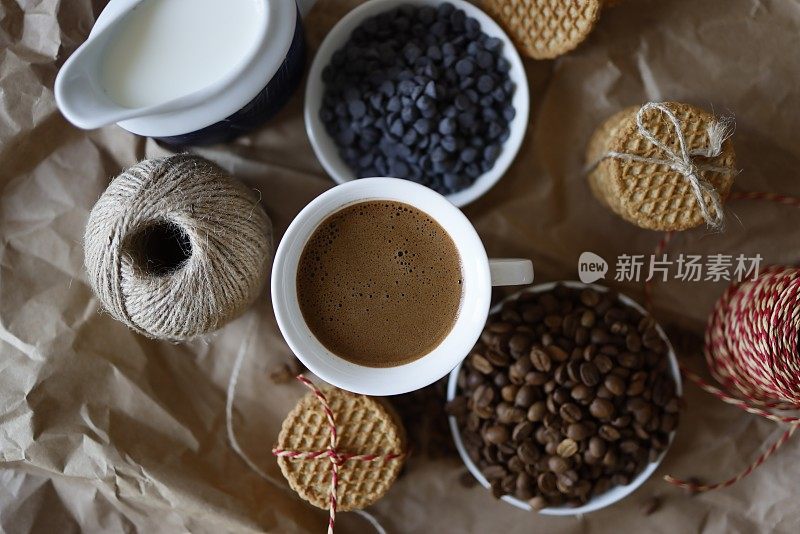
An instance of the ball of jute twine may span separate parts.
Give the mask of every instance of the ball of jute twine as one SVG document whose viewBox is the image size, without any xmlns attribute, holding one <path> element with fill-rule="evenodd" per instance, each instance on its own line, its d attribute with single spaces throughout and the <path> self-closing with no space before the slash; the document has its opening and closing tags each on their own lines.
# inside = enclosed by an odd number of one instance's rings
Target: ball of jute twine
<svg viewBox="0 0 800 534">
<path fill-rule="evenodd" d="M 136 331 L 149 337 L 180 341 L 211 332 L 238 315 L 255 300 L 266 279 L 272 244 L 272 226 L 254 193 L 215 164 L 197 156 L 182 154 L 164 158 L 145 160 L 129 168 L 113 180 L 91 211 L 84 237 L 85 265 L 91 286 L 107 312 Z"/>
</svg>

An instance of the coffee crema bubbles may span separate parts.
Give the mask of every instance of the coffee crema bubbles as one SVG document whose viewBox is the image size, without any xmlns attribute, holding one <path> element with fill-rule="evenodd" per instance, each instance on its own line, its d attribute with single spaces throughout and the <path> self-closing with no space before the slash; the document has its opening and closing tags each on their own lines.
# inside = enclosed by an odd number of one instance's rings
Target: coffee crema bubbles
<svg viewBox="0 0 800 534">
<path fill-rule="evenodd" d="M 356 364 L 372 367 L 391 367 L 410 362 L 429 353 L 446 337 L 455 323 L 462 297 L 462 279 L 460 258 L 452 238 L 440 225 L 424 212 L 404 203 L 382 200 L 371 200 L 346 206 L 323 221 L 314 232 L 303 250 L 297 272 L 297 294 L 303 317 L 315 337 L 333 353 Z"/>
</svg>

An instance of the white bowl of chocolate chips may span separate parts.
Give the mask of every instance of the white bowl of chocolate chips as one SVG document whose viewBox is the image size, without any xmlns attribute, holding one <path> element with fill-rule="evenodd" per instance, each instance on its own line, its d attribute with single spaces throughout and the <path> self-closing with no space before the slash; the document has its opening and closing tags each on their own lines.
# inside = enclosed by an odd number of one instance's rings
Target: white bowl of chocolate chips
<svg viewBox="0 0 800 534">
<path fill-rule="evenodd" d="M 597 285 L 574 282 L 561 282 L 533 286 L 510 296 L 493 307 L 484 334 L 472 354 L 451 372 L 447 390 L 449 422 L 456 446 L 468 470 L 481 484 L 503 500 L 519 508 L 547 515 L 577 515 L 598 510 L 629 496 L 650 477 L 658 467 L 674 437 L 682 386 L 676 355 L 664 331 L 636 301 Z M 565 343 L 565 329 L 572 335 Z"/>
<path fill-rule="evenodd" d="M 522 60 L 505 32 L 484 12 L 465 0 L 369 0 L 344 16 L 325 37 L 313 61 L 306 86 L 304 117 L 309 140 L 324 169 L 338 184 L 362 177 L 385 176 L 409 179 L 438 191 L 459 208 L 482 196 L 502 177 L 520 149 L 529 120 L 529 88 Z"/>
</svg>

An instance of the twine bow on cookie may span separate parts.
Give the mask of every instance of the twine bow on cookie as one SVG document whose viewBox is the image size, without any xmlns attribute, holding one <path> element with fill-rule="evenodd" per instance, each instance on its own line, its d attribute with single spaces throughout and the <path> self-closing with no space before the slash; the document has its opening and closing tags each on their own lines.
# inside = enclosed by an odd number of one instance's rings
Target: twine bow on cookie
<svg viewBox="0 0 800 534">
<path fill-rule="evenodd" d="M 613 151 L 607 153 L 589 168 L 593 170 L 602 160 L 608 158 L 667 166 L 684 177 L 691 187 L 704 219 L 711 230 L 722 231 L 725 225 L 724 214 L 720 197 L 714 186 L 702 177 L 702 172 L 730 173 L 736 172 L 729 168 L 705 163 L 694 162 L 695 157 L 715 158 L 721 154 L 723 142 L 732 134 L 730 120 L 712 121 L 707 128 L 708 144 L 704 147 L 688 150 L 687 141 L 680 120 L 665 104 L 656 102 L 645 103 L 637 113 L 636 120 L 639 134 L 662 152 L 664 158 L 646 157 L 635 154 Z M 645 114 L 652 110 L 658 110 L 671 123 L 679 146 L 677 151 L 656 138 L 655 134 L 644 125 Z"/>
<path fill-rule="evenodd" d="M 380 461 L 389 461 L 405 457 L 405 452 L 385 454 L 353 454 L 342 452 L 337 449 L 338 434 L 334 414 L 323 392 L 317 388 L 314 384 L 302 375 L 297 375 L 297 379 L 313 392 L 322 405 L 330 431 L 330 446 L 326 449 L 318 451 L 291 451 L 273 447 L 272 453 L 278 457 L 285 457 L 295 460 L 314 460 L 327 457 L 331 463 L 331 486 L 329 496 L 329 516 L 328 533 L 333 534 L 337 505 L 338 480 L 340 467 L 349 461 L 361 461 L 365 462 Z"/>
</svg>

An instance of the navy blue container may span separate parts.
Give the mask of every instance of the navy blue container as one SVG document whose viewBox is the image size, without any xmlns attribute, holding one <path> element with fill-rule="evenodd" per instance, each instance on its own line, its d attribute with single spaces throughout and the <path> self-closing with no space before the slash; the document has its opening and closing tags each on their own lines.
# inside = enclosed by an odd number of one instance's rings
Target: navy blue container
<svg viewBox="0 0 800 534">
<path fill-rule="evenodd" d="M 307 52 L 301 16 L 298 11 L 293 39 L 286 57 L 271 80 L 266 80 L 266 85 L 253 99 L 235 113 L 224 119 L 199 130 L 179 135 L 160 137 L 153 137 L 158 141 L 175 146 L 204 145 L 225 142 L 250 131 L 259 126 L 272 117 L 286 104 L 298 87 L 304 74 Z"/>
</svg>

